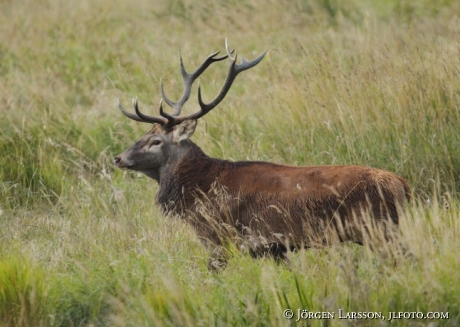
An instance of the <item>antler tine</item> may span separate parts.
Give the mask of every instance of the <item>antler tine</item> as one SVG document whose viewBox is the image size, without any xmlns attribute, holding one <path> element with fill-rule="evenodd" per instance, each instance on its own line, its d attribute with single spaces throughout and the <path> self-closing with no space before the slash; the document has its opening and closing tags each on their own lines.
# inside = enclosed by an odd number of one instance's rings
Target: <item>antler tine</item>
<svg viewBox="0 0 460 327">
<path fill-rule="evenodd" d="M 142 119 L 135 115 L 130 113 L 124 109 L 124 108 L 121 103 L 120 99 L 118 99 L 118 107 L 123 114 L 127 117 L 136 121 L 143 122 L 145 122 Z"/>
<path fill-rule="evenodd" d="M 192 73 L 188 73 L 185 69 L 181 54 L 180 57 L 180 61 L 181 73 L 183 80 L 184 89 L 181 98 L 176 102 L 174 102 L 167 97 L 164 90 L 162 83 L 160 83 L 160 91 L 162 97 L 168 105 L 174 109 L 170 116 L 175 117 L 180 115 L 183 106 L 185 102 L 189 99 L 193 82 L 213 63 L 219 61 L 226 59 L 229 55 L 225 55 L 220 57 L 215 57 L 221 52 L 219 51 L 213 53 L 205 59 L 203 63 Z M 167 119 L 169 117 L 163 116 Z"/>
<path fill-rule="evenodd" d="M 234 49 L 230 51 L 230 49 L 228 43 L 228 38 L 225 38 L 225 47 L 227 54 L 227 55 L 230 59 L 232 61 L 236 61 L 237 53 L 235 53 L 235 57 L 233 57 L 231 56 L 235 50 Z"/>
<path fill-rule="evenodd" d="M 264 52 L 257 57 L 253 60 L 248 62 L 243 58 L 241 64 L 236 64 L 237 54 L 233 57 L 230 55 L 234 52 L 229 50 L 228 44 L 226 38 L 226 45 L 227 55 L 231 61 L 227 76 L 223 86 L 217 96 L 210 102 L 206 104 L 202 101 L 201 90 L 200 85 L 198 88 L 198 100 L 201 110 L 195 113 L 188 115 L 174 118 L 174 122 L 170 122 L 170 124 L 177 124 L 188 119 L 197 119 L 203 116 L 215 107 L 224 99 L 237 75 L 242 72 L 253 67 L 259 63 L 264 57 L 267 51 Z"/>
<path fill-rule="evenodd" d="M 127 117 L 136 121 L 148 123 L 157 123 L 163 125 L 167 124 L 168 120 L 162 117 L 158 117 L 148 116 L 143 114 L 139 111 L 138 104 L 138 99 L 136 98 L 134 99 L 133 100 L 133 108 L 136 113 L 136 115 L 130 113 L 124 109 L 122 105 L 120 100 L 118 100 L 118 106 L 121 112 Z M 160 111 L 161 109 L 161 101 L 160 103 Z"/>
<path fill-rule="evenodd" d="M 138 102 L 137 97 L 133 103 L 133 106 L 136 113 L 144 122 L 155 123 L 162 124 L 160 125 L 165 125 L 168 123 L 168 119 L 162 118 L 164 117 L 159 117 L 149 116 L 142 113 L 140 111 L 138 107 Z M 162 110 L 162 102 L 160 99 L 160 113 Z"/>
</svg>

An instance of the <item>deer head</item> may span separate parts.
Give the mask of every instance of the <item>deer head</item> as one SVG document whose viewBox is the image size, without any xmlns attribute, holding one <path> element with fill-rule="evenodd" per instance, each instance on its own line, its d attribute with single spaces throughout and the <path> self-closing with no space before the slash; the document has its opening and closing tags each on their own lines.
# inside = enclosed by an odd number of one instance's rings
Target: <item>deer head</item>
<svg viewBox="0 0 460 327">
<path fill-rule="evenodd" d="M 234 51 L 229 50 L 227 39 L 225 43 L 227 54 L 217 58 L 218 52 L 213 53 L 205 59 L 203 63 L 191 74 L 186 71 L 181 57 L 180 61 L 181 73 L 183 79 L 184 89 L 181 98 L 176 102 L 171 101 L 166 95 L 162 84 L 160 85 L 161 97 L 159 108 L 160 117 L 149 116 L 140 112 L 137 99 L 133 100 L 133 107 L 135 114 L 126 111 L 119 101 L 119 108 L 124 115 L 131 119 L 141 122 L 154 124 L 152 129 L 131 147 L 116 157 L 114 163 L 116 167 L 139 171 L 154 179 L 159 181 L 162 168 L 184 156 L 188 151 L 190 143 L 189 139 L 194 132 L 198 120 L 214 108 L 224 99 L 232 84 L 238 74 L 257 65 L 265 57 L 266 51 L 252 61 L 246 62 L 243 57 L 241 63 L 237 65 L 237 55 L 233 55 Z M 189 99 L 193 82 L 213 63 L 230 58 L 230 65 L 226 79 L 218 95 L 208 103 L 203 103 L 200 86 L 198 86 L 198 99 L 200 111 L 187 115 L 180 116 L 183 105 Z M 172 113 L 166 113 L 163 109 L 162 104 L 163 100 L 173 109 Z"/>
</svg>

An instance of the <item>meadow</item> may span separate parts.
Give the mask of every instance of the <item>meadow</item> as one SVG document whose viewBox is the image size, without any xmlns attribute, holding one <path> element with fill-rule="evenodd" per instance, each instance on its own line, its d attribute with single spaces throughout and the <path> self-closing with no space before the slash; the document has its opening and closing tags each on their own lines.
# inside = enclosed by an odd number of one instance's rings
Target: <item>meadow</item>
<svg viewBox="0 0 460 327">
<path fill-rule="evenodd" d="M 460 2 L 452 0 L 346 0 L 219 0 L 198 2 L 190 0 L 80 0 L 1 0 L 0 17 L 0 327 L 33 326 L 460 326 Z M 144 176 L 115 169 L 112 160 L 150 128 L 125 118 L 117 109 L 117 98 L 127 105 L 136 96 L 144 113 L 157 115 L 161 80 L 169 97 L 177 99 L 182 91 L 178 51 L 190 71 L 214 50 L 224 50 L 225 37 L 239 55 L 251 60 L 264 50 L 269 52 L 258 66 L 241 74 L 220 106 L 200 120 L 193 139 L 209 156 L 233 160 L 259 160 L 296 165 L 367 165 L 394 172 L 408 179 L 414 198 L 404 209 L 398 235 L 409 254 L 381 245 L 383 254 L 350 243 L 291 254 L 291 269 L 267 259 L 255 260 L 235 250 L 225 271 L 217 274 L 206 271 L 208 255 L 191 228 L 179 220 L 163 217 L 155 205 L 156 183 Z M 378 312 L 388 318 L 390 312 L 449 313 L 441 319 L 338 319 L 339 308 L 346 312 Z M 217 94 L 228 70 L 225 63 L 214 64 L 200 79 L 205 101 Z M 297 309 L 335 313 L 335 319 L 297 319 Z M 184 111 L 197 111 L 196 86 Z M 285 309 L 292 309 L 295 316 L 290 320 L 282 316 Z"/>
</svg>

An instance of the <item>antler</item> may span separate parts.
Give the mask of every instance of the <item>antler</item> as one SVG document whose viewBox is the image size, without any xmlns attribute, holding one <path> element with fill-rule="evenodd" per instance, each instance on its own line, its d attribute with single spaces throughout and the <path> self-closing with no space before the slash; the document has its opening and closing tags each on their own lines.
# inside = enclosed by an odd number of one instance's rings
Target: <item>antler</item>
<svg viewBox="0 0 460 327">
<path fill-rule="evenodd" d="M 201 90 L 200 86 L 198 86 L 198 100 L 201 110 L 195 113 L 180 117 L 172 117 L 174 121 L 173 125 L 176 125 L 188 119 L 198 119 L 206 114 L 220 103 L 224 99 L 237 75 L 245 70 L 249 69 L 253 67 L 259 63 L 263 58 L 267 52 L 267 51 L 264 52 L 255 59 L 248 62 L 242 57 L 242 61 L 240 65 L 236 64 L 237 58 L 237 54 L 232 58 L 232 51 L 229 49 L 227 40 L 226 38 L 225 43 L 227 55 L 230 59 L 230 64 L 227 76 L 225 81 L 219 93 L 212 101 L 207 104 L 202 101 Z"/>
<path fill-rule="evenodd" d="M 246 62 L 243 57 L 240 65 L 236 64 L 237 56 L 232 57 L 234 50 L 230 50 L 226 38 L 225 43 L 227 54 L 220 57 L 216 57 L 219 51 L 211 54 L 205 60 L 193 73 L 187 73 L 183 64 L 182 57 L 180 57 L 181 72 L 184 84 L 184 90 L 180 99 L 176 102 L 171 101 L 165 94 L 162 83 L 160 86 L 161 95 L 167 104 L 173 108 L 172 114 L 165 113 L 162 106 L 162 101 L 160 101 L 159 109 L 161 117 L 148 116 L 141 113 L 138 108 L 137 98 L 133 101 L 133 105 L 136 115 L 130 113 L 125 110 L 119 101 L 119 108 L 125 116 L 134 120 L 142 122 L 155 123 L 161 124 L 166 128 L 170 128 L 188 119 L 198 119 L 203 116 L 215 107 L 224 99 L 237 75 L 243 71 L 251 68 L 258 64 L 263 58 L 267 51 L 264 52 L 252 61 Z M 183 106 L 190 96 L 192 84 L 212 63 L 226 59 L 227 57 L 231 59 L 228 73 L 225 81 L 218 95 L 212 101 L 207 104 L 202 101 L 201 89 L 198 85 L 198 100 L 201 110 L 195 113 L 179 117 Z"/>
<path fill-rule="evenodd" d="M 133 100 L 133 107 L 136 113 L 136 115 L 130 113 L 124 109 L 122 105 L 120 100 L 118 98 L 118 106 L 120 110 L 123 114 L 129 118 L 140 122 L 157 123 L 162 125 L 166 125 L 168 123 L 168 119 L 162 117 L 158 117 L 148 116 L 141 113 L 138 108 L 138 99 L 136 98 L 134 99 Z M 160 109 L 162 106 L 162 98 L 160 101 Z"/>
<path fill-rule="evenodd" d="M 189 99 L 193 82 L 213 63 L 219 61 L 226 59 L 229 55 L 225 55 L 220 57 L 215 57 L 221 52 L 219 51 L 213 53 L 208 57 L 205 60 L 193 73 L 187 73 L 183 64 L 182 57 L 180 54 L 180 58 L 181 74 L 183 79 L 184 89 L 183 93 L 180 99 L 176 102 L 171 101 L 166 95 L 164 91 L 162 82 L 160 85 L 161 94 L 166 103 L 174 109 L 173 113 L 170 115 L 174 117 L 180 114 L 183 104 Z"/>
</svg>

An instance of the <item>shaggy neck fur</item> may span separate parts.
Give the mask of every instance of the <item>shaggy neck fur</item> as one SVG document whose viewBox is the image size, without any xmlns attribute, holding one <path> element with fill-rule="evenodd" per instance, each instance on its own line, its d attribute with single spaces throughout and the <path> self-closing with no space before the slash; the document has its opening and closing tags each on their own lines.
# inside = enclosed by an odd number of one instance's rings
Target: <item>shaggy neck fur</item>
<svg viewBox="0 0 460 327">
<path fill-rule="evenodd" d="M 179 156 L 170 158 L 166 164 L 160 169 L 158 182 L 160 187 L 156 197 L 156 201 L 165 214 L 173 214 L 184 215 L 188 209 L 193 205 L 197 196 L 207 193 L 213 183 L 218 177 L 223 167 L 228 162 L 211 158 L 204 153 L 196 144 L 187 139 L 188 145 L 185 147 L 185 151 Z"/>
</svg>

